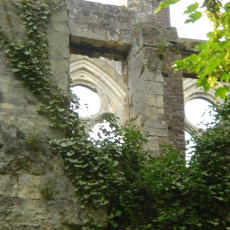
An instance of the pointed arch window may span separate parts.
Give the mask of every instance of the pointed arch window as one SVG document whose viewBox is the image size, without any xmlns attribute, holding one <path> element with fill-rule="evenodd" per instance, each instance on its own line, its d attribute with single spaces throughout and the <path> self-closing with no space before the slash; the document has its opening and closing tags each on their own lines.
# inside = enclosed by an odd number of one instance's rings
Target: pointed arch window
<svg viewBox="0 0 230 230">
<path fill-rule="evenodd" d="M 71 87 L 72 92 L 79 97 L 79 108 L 75 111 L 78 112 L 79 116 L 85 118 L 90 118 L 90 117 L 95 115 L 99 112 L 100 108 L 100 98 L 96 91 L 92 88 L 86 85 L 81 84 L 83 85 L 75 85 Z"/>
</svg>

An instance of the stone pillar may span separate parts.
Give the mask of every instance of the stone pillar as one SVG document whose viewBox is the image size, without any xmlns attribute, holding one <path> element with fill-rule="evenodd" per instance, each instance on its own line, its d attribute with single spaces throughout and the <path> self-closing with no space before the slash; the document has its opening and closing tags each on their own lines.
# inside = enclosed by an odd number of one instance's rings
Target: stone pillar
<svg viewBox="0 0 230 230">
<path fill-rule="evenodd" d="M 157 23 L 146 23 L 141 26 L 139 30 L 136 30 L 136 35 L 133 40 L 133 44 L 128 57 L 128 75 L 130 95 L 130 120 L 134 123 L 141 129 L 144 136 L 149 142 L 145 145 L 145 149 L 151 150 L 153 155 L 159 154 L 160 147 L 162 144 L 171 143 L 178 147 L 182 148 L 184 128 L 183 105 L 183 95 L 182 78 L 180 73 L 173 75 L 171 67 L 172 62 L 180 57 L 178 55 L 175 51 L 170 51 L 170 47 L 173 50 L 173 46 L 165 40 L 165 46 L 159 50 L 159 45 L 160 39 L 175 39 L 176 37 L 176 32 L 172 29 L 170 32 L 159 24 Z"/>
<path fill-rule="evenodd" d="M 164 96 L 165 114 L 167 122 L 169 138 L 170 142 L 174 144 L 177 148 L 177 149 L 181 150 L 185 152 L 185 133 L 184 110 L 184 96 L 183 83 L 182 72 L 180 72 L 173 74 L 174 69 L 170 68 L 172 62 L 181 59 L 181 55 L 173 50 L 167 50 L 165 54 L 165 58 L 163 68 L 165 72 L 164 83 Z"/>
</svg>

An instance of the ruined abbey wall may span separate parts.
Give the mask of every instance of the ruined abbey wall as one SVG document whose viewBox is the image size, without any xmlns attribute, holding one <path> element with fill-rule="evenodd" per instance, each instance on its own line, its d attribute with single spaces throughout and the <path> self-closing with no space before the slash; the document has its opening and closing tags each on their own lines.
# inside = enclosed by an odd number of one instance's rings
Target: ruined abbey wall
<svg viewBox="0 0 230 230">
<path fill-rule="evenodd" d="M 169 12 L 167 9 L 156 16 L 152 12 L 159 2 L 155 1 L 128 1 L 128 8 L 100 4 L 75 0 L 68 1 L 70 34 L 70 52 L 73 54 L 79 54 L 88 56 L 92 58 L 104 57 L 121 62 L 124 67 L 123 75 L 127 75 L 127 81 L 124 76 L 124 81 L 127 85 L 126 95 L 128 101 L 124 102 L 124 109 L 128 112 L 122 120 L 126 123 L 133 122 L 142 130 L 144 135 L 148 140 L 147 149 L 151 149 L 154 155 L 159 153 L 160 145 L 170 141 L 181 149 L 184 149 L 184 115 L 182 78 L 181 73 L 174 75 L 170 67 L 172 62 L 180 57 L 176 51 L 173 51 L 171 43 L 177 39 L 176 29 L 169 26 Z M 170 46 L 160 55 L 160 44 Z"/>
<path fill-rule="evenodd" d="M 157 16 L 152 14 L 159 1 L 149 0 L 150 1 L 132 0 L 128 1 L 128 8 L 106 5 L 78 0 L 63 1 L 60 10 L 52 15 L 51 21 L 48 27 L 49 50 L 50 60 L 55 77 L 54 81 L 62 88 L 67 88 L 68 75 L 72 76 L 74 83 L 94 84 L 95 90 L 108 93 L 101 93 L 102 99 L 105 103 L 104 110 L 97 115 L 108 112 L 113 112 L 121 118 L 120 124 L 124 125 L 131 122 L 137 125 L 148 140 L 145 148 L 151 150 L 153 155 L 157 155 L 161 145 L 170 142 L 180 149 L 184 150 L 184 131 L 183 90 L 181 73 L 174 74 L 170 68 L 172 62 L 179 58 L 179 54 L 173 48 L 171 43 L 178 38 L 175 29 L 169 26 L 169 11 L 165 10 Z M 51 153 L 45 141 L 46 137 L 64 137 L 64 133 L 49 129 L 49 120 L 45 116 L 37 114 L 36 107 L 38 99 L 32 95 L 14 75 L 7 65 L 4 55 L 1 51 L 0 58 L 0 230 L 11 229 L 81 229 L 86 210 L 81 210 L 80 205 L 75 197 L 74 187 L 65 173 L 61 157 Z M 96 210 L 95 219 L 106 221 L 106 210 Z M 20 21 L 13 13 L 12 9 L 8 8 L 12 13 L 19 38 L 21 36 Z M 6 22 L 3 6 L 3 0 L 0 0 L 0 22 Z M 29 145 L 29 140 L 35 136 L 38 140 L 35 147 Z M 119 62 L 120 67 L 116 70 L 114 62 Z M 165 47 L 160 46 L 162 40 Z M 165 48 L 169 47 L 162 52 L 161 48 Z"/>
<path fill-rule="evenodd" d="M 37 114 L 36 106 L 39 101 L 32 93 L 23 86 L 22 82 L 15 78 L 11 69 L 7 67 L 3 52 L 1 52 L 0 71 L 0 160 L 0 230 L 17 229 L 17 230 L 26 229 L 30 230 L 35 229 L 69 229 L 68 225 L 73 224 L 81 224 L 82 222 L 79 205 L 76 201 L 75 194 L 75 189 L 64 171 L 63 161 L 60 156 L 55 155 L 50 152 L 45 140 L 52 137 L 62 137 L 64 133 L 59 133 L 49 128 L 49 122 L 46 116 Z M 62 2 L 61 9 L 53 14 L 48 29 L 48 33 L 50 52 L 50 59 L 56 82 L 61 86 L 67 87 L 67 79 L 69 71 L 69 37 L 68 20 L 65 2 Z M 3 6 L 3 0 L 0 3 L 0 12 L 1 24 L 5 18 Z M 15 15 L 14 24 L 16 29 L 21 27 L 19 19 Z M 32 139 L 37 143 L 31 145 Z M 12 9 L 7 8 L 13 14 Z M 17 32 L 20 37 L 20 29 Z"/>
</svg>

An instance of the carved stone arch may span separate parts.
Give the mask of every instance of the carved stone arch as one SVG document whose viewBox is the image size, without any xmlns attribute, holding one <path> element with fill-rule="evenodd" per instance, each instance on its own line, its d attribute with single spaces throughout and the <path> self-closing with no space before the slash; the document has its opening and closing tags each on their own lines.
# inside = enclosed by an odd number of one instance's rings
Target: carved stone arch
<svg viewBox="0 0 230 230">
<path fill-rule="evenodd" d="M 221 98 L 215 99 L 215 91 L 214 89 L 210 89 L 207 93 L 205 93 L 202 87 L 200 87 L 196 88 L 196 84 L 197 80 L 195 79 L 191 79 L 187 78 L 183 80 L 184 90 L 184 103 L 186 103 L 190 100 L 196 98 L 202 98 L 207 100 L 213 103 L 219 102 L 220 103 L 224 101 Z"/>
<path fill-rule="evenodd" d="M 89 87 L 96 91 L 101 99 L 101 108 L 99 112 L 93 116 L 93 119 L 96 119 L 106 113 L 113 113 L 120 118 L 119 124 L 124 124 L 125 119 L 124 117 L 124 113 L 125 99 L 127 94 L 123 88 L 112 78 L 112 76 L 107 73 L 100 68 L 87 57 L 83 57 L 79 59 L 73 60 L 70 64 L 70 76 L 72 80 L 72 85 L 84 85 Z"/>
</svg>

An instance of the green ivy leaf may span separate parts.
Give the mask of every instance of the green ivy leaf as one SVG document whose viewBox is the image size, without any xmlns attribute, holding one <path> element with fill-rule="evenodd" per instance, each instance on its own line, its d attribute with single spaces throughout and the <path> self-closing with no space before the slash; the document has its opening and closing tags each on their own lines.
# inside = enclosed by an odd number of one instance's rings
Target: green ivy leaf
<svg viewBox="0 0 230 230">
<path fill-rule="evenodd" d="M 154 10 L 154 14 L 158 13 L 160 11 L 164 8 L 168 8 L 167 7 L 180 1 L 181 0 L 165 0 L 159 4 L 158 8 Z"/>
<path fill-rule="evenodd" d="M 202 12 L 198 11 L 196 11 L 188 16 L 191 17 L 185 21 L 185 24 L 192 23 L 193 23 L 198 20 L 202 17 Z"/>
<path fill-rule="evenodd" d="M 188 6 L 186 11 L 184 11 L 184 14 L 189 14 L 196 10 L 199 6 L 199 3 L 195 2 L 195 3 Z"/>
<path fill-rule="evenodd" d="M 74 152 L 67 152 L 66 155 L 69 156 L 73 156 L 74 154 Z"/>
<path fill-rule="evenodd" d="M 57 115 L 53 114 L 50 114 L 48 115 L 51 120 L 56 120 L 57 119 Z"/>
<path fill-rule="evenodd" d="M 208 75 L 212 74 L 213 72 L 217 67 L 218 65 L 219 67 L 220 63 L 221 60 L 217 58 L 213 60 L 212 60 L 207 64 L 205 74 Z"/>
<path fill-rule="evenodd" d="M 220 80 L 221 81 L 229 82 L 230 77 L 230 73 L 225 72 L 221 75 Z"/>
<path fill-rule="evenodd" d="M 12 68 L 12 71 L 16 73 L 22 70 L 18 68 Z"/>
<path fill-rule="evenodd" d="M 220 97 L 224 99 L 225 99 L 227 93 L 230 91 L 228 87 L 226 86 L 222 86 L 224 87 L 220 87 L 216 89 L 215 96 L 216 98 Z"/>
<path fill-rule="evenodd" d="M 63 108 L 57 108 L 58 112 L 64 112 L 66 110 Z"/>
</svg>

